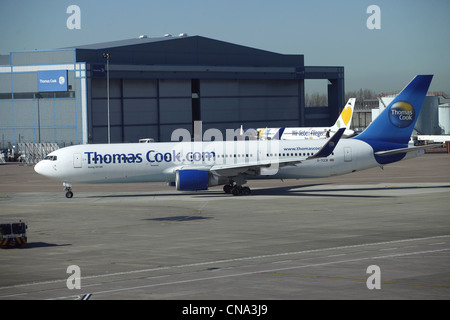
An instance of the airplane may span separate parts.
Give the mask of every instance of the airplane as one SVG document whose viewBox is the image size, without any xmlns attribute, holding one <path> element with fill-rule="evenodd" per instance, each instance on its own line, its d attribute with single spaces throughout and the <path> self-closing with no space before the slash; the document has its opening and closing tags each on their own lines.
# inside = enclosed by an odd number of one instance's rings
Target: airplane
<svg viewBox="0 0 450 320">
<path fill-rule="evenodd" d="M 287 140 L 296 139 L 294 140 L 303 139 L 325 139 L 330 137 L 330 135 L 336 133 L 341 127 L 345 127 L 346 129 L 343 136 L 347 138 L 354 136 L 355 132 L 349 128 L 350 126 L 353 114 L 356 98 L 350 98 L 341 113 L 334 125 L 330 127 L 297 127 L 275 128 L 257 128 L 256 131 L 259 139 L 276 139 Z"/>
<path fill-rule="evenodd" d="M 329 139 L 299 140 L 193 141 L 117 144 L 98 144 L 69 146 L 52 152 L 43 160 L 37 163 L 34 168 L 37 173 L 63 182 L 67 198 L 73 198 L 72 183 L 168 182 L 180 191 L 207 190 L 210 186 L 224 185 L 223 190 L 234 195 L 247 195 L 251 193 L 250 188 L 242 185 L 253 179 L 287 179 L 318 178 L 346 174 L 392 163 L 421 155 L 428 146 L 409 147 L 408 143 L 433 76 L 429 75 L 417 75 L 378 117 L 358 136 L 348 139 L 341 139 L 345 129 L 341 128 Z"/>
</svg>

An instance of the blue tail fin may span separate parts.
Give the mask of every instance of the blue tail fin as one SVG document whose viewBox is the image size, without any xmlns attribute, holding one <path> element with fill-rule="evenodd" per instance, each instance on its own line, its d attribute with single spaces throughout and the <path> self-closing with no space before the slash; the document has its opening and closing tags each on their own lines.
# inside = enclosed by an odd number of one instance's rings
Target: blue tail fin
<svg viewBox="0 0 450 320">
<path fill-rule="evenodd" d="M 419 114 L 433 76 L 431 75 L 419 75 L 414 78 L 388 106 L 360 135 L 354 138 L 360 140 L 364 141 L 371 145 L 374 151 L 388 150 L 407 146 Z"/>
</svg>

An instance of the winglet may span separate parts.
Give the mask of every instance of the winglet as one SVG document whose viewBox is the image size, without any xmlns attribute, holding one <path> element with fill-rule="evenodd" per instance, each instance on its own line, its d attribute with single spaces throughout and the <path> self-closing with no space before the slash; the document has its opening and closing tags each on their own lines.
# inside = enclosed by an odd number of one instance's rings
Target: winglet
<svg viewBox="0 0 450 320">
<path fill-rule="evenodd" d="M 311 156 L 306 159 L 307 160 L 319 158 L 328 157 L 334 150 L 338 142 L 341 138 L 346 128 L 344 127 L 345 128 L 340 128 L 322 147 L 318 152 Z"/>
</svg>

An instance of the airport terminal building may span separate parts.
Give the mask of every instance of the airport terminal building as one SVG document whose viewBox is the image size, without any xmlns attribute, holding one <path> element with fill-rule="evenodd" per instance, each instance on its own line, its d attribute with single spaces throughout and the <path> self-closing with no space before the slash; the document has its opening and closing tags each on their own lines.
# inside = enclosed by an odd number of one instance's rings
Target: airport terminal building
<svg viewBox="0 0 450 320">
<path fill-rule="evenodd" d="M 336 66 L 309 67 L 304 65 L 304 55 L 285 55 L 203 37 L 182 35 L 174 37 L 149 38 L 144 36 L 134 39 L 51 50 L 13 52 L 0 58 L 0 148 L 8 148 L 17 143 L 56 143 L 60 146 L 79 144 L 108 142 L 108 127 L 110 127 L 110 143 L 135 142 L 142 138 L 153 138 L 157 141 L 170 141 L 173 130 L 180 128 L 188 129 L 192 134 L 194 121 L 202 121 L 203 131 L 212 128 L 220 129 L 225 134 L 225 129 L 251 128 L 271 126 L 327 126 L 334 123 L 344 103 L 344 68 Z M 309 79 L 328 79 L 328 107 L 305 108 L 305 82 Z"/>
</svg>

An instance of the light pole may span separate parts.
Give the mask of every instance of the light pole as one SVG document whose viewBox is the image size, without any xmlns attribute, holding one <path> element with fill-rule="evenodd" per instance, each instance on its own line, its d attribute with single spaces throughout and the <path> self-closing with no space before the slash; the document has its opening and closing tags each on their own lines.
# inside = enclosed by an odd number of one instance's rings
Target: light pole
<svg viewBox="0 0 450 320">
<path fill-rule="evenodd" d="M 40 118 L 40 100 L 42 97 L 40 93 L 38 93 L 34 96 L 37 98 L 38 104 L 38 142 L 41 143 L 41 135 Z"/>
<path fill-rule="evenodd" d="M 110 138 L 110 102 L 109 83 L 109 60 L 111 56 L 109 53 L 103 53 L 103 57 L 106 58 L 107 62 L 106 73 L 107 71 L 107 113 L 108 131 L 108 144 L 110 144 L 111 143 Z"/>
</svg>

